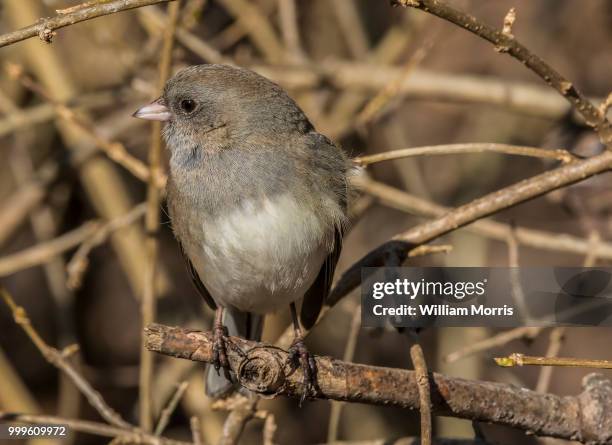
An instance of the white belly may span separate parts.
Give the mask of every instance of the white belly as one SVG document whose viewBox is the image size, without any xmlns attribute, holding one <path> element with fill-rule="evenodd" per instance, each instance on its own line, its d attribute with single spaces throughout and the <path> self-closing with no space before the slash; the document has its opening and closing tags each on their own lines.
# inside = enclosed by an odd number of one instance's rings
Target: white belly
<svg viewBox="0 0 612 445">
<path fill-rule="evenodd" d="M 202 281 L 216 302 L 222 306 L 231 305 L 241 310 L 263 314 L 277 310 L 302 297 L 314 281 L 328 252 L 329 239 L 333 233 L 333 227 L 327 227 L 308 206 L 298 204 L 291 195 L 286 194 L 256 204 L 248 202 L 232 212 L 212 220 L 202 222 L 203 240 L 199 245 L 184 246 Z"/>
</svg>

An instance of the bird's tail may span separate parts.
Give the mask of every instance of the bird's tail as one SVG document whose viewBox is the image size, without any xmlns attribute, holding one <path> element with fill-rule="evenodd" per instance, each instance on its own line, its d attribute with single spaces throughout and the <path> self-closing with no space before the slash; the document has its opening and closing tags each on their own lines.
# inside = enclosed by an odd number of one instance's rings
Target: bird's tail
<svg viewBox="0 0 612 445">
<path fill-rule="evenodd" d="M 223 324 L 227 329 L 229 336 L 236 336 L 260 342 L 263 328 L 263 316 L 246 312 L 242 312 L 234 308 L 228 307 L 224 309 L 223 320 Z M 237 389 L 237 384 L 233 383 L 225 378 L 223 371 L 217 373 L 213 366 L 208 365 L 206 371 L 206 377 L 205 386 L 207 395 L 214 398 L 220 398 L 228 396 Z"/>
</svg>

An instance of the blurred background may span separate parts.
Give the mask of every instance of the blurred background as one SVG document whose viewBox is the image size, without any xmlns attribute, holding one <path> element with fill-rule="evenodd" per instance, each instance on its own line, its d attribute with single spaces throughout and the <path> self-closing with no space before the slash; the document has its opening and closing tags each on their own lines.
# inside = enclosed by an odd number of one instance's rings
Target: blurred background
<svg viewBox="0 0 612 445">
<path fill-rule="evenodd" d="M 47 342 L 60 348 L 77 342 L 79 350 L 70 358 L 110 405 L 126 419 L 137 423 L 141 325 L 140 302 L 145 270 L 143 207 L 134 208 L 145 200 L 147 185 L 116 161 L 122 150 L 147 163 L 151 126 L 130 116 L 139 106 L 155 98 L 159 58 L 167 15 L 164 4 L 106 16 L 59 30 L 50 45 L 35 38 L 0 49 L 0 279 Z M 582 126 L 561 97 L 511 57 L 496 53 L 491 45 L 455 26 L 418 11 L 391 7 L 386 0 L 182 0 L 172 70 L 198 63 L 232 63 L 251 68 L 281 84 L 301 106 L 317 128 L 354 156 L 416 146 L 470 142 L 492 142 L 570 150 L 583 157 L 603 150 L 595 135 Z M 468 228 L 450 234 L 434 244 L 453 246 L 451 251 L 408 259 L 410 265 L 487 266 L 610 265 L 612 255 L 597 255 L 597 248 L 612 235 L 612 180 L 609 173 L 499 213 L 493 218 L 506 224 L 495 235 Z M 346 238 L 338 272 L 396 234 L 441 213 L 441 208 L 412 206 L 406 196 L 451 208 L 555 166 L 557 162 L 491 153 L 416 157 L 372 165 L 368 170 L 370 178 L 408 194 L 394 200 L 361 194 L 354 203 L 354 225 Z M 612 90 L 612 3 L 608 0 L 448 1 L 499 28 L 510 6 L 518 11 L 513 33 L 590 97 L 603 98 Z M 610 331 L 603 328 L 533 329 L 520 339 L 448 362 L 447 355 L 499 333 L 495 330 L 446 328 L 421 332 L 419 336 L 430 370 L 467 378 L 505 382 L 564 395 L 578 394 L 585 369 L 555 369 L 549 377 L 536 368 L 497 368 L 490 357 L 515 352 L 610 359 Z M 43 413 L 78 419 L 101 420 L 77 390 L 44 359 L 13 319 L 9 309 L 0 303 L 0 411 Z M 299 409 L 296 401 L 279 398 L 259 405 L 276 416 L 276 443 L 322 443 L 333 437 L 343 440 L 387 439 L 418 434 L 418 414 L 393 408 L 345 404 L 334 433 L 330 436 L 330 402 L 309 402 Z M 156 356 L 153 407 L 158 415 L 180 381 L 189 383 L 164 435 L 190 441 L 189 417 L 199 416 L 206 441 L 217 441 L 227 412 L 214 410 L 204 394 L 203 366 L 186 361 Z M 165 324 L 208 328 L 212 315 L 194 289 L 163 209 L 157 276 L 157 320 Z M 411 368 L 409 347 L 415 338 L 392 331 L 360 329 L 353 361 L 383 366 Z M 307 340 L 311 352 L 343 358 L 359 300 L 356 291 L 332 309 Z M 0 33 L 12 31 L 80 2 L 57 0 L 1 0 Z M 542 236 L 570 235 L 583 241 L 582 250 L 562 249 L 521 241 L 513 248 L 511 227 L 535 229 Z M 474 437 L 474 426 L 467 420 L 437 418 L 434 433 L 441 437 Z M 481 427 L 486 437 L 497 443 L 536 443 L 519 431 L 488 425 Z M 263 339 L 273 342 L 290 322 L 287 312 L 268 317 Z M 240 443 L 261 443 L 262 420 L 250 421 Z M 104 443 L 105 439 L 79 433 L 70 440 L 76 444 Z M 116 221 L 106 234 L 100 235 L 100 221 Z"/>
</svg>

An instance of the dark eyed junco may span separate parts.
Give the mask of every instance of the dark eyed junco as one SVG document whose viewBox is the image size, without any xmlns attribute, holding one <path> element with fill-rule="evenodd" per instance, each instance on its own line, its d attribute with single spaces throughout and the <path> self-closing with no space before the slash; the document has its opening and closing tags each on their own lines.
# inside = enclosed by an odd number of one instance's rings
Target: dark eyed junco
<svg viewBox="0 0 612 445">
<path fill-rule="evenodd" d="M 316 390 L 316 366 L 303 343 L 295 305 L 303 297 L 300 319 L 306 329 L 313 325 L 328 294 L 341 246 L 341 237 L 346 217 L 349 162 L 343 152 L 324 136 L 316 132 L 300 108 L 279 86 L 250 70 L 222 65 L 200 65 L 184 69 L 167 82 L 162 97 L 137 111 L 135 117 L 166 122 L 164 134 L 170 154 L 170 169 L 167 198 L 173 229 L 183 249 L 197 287 L 210 306 L 216 309 L 214 332 L 215 373 L 208 372 L 207 393 L 219 396 L 230 389 L 226 349 L 227 343 L 225 326 L 229 334 L 258 339 L 261 333 L 263 315 L 290 304 L 295 330 L 295 338 L 290 354 L 293 366 L 301 366 L 304 373 L 304 398 Z M 217 375 L 220 366 L 226 370 L 225 377 Z"/>
</svg>

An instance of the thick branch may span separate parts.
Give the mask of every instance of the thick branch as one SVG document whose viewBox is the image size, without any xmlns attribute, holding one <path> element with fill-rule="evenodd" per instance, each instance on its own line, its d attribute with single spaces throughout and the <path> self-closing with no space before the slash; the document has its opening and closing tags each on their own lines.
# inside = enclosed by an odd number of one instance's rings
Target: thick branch
<svg viewBox="0 0 612 445">
<path fill-rule="evenodd" d="M 612 396 L 612 382 L 597 374 L 592 374 L 584 378 L 584 392 L 577 396 L 559 396 L 539 393 L 512 385 L 490 382 L 465 380 L 432 373 L 430 377 L 432 405 L 437 414 L 500 424 L 517 428 L 537 434 L 574 440 L 594 444 L 608 444 L 612 442 L 612 408 L 608 402 Z M 370 366 L 345 362 L 326 357 L 316 357 L 319 389 L 317 398 L 380 405 L 391 405 L 415 409 L 420 406 L 415 371 Z M 283 395 L 297 398 L 301 396 L 302 381 L 301 370 L 291 372 L 286 366 L 287 352 L 279 348 L 231 336 L 228 351 L 229 362 L 243 387 L 260 394 L 271 396 Z M 204 362 L 212 361 L 212 333 L 165 326 L 154 324 L 146 328 L 147 349 L 171 356 Z"/>
<path fill-rule="evenodd" d="M 442 235 L 472 222 L 518 204 L 540 196 L 556 189 L 567 186 L 591 176 L 610 170 L 612 166 L 612 152 L 605 152 L 602 154 L 582 161 L 569 164 L 524 180 L 510 186 L 484 196 L 469 203 L 454 209 L 436 220 L 425 223 L 394 237 L 395 240 L 417 243 L 421 244 L 432 240 Z"/>
<path fill-rule="evenodd" d="M 116 0 L 108 3 L 95 4 L 90 6 L 83 5 L 70 8 L 71 12 L 60 14 L 50 18 L 42 18 L 36 23 L 12 32 L 0 36 L 0 48 L 35 36 L 38 36 L 47 43 L 51 41 L 54 31 L 61 28 L 98 17 L 115 13 L 122 11 L 175 0 Z"/>
</svg>

